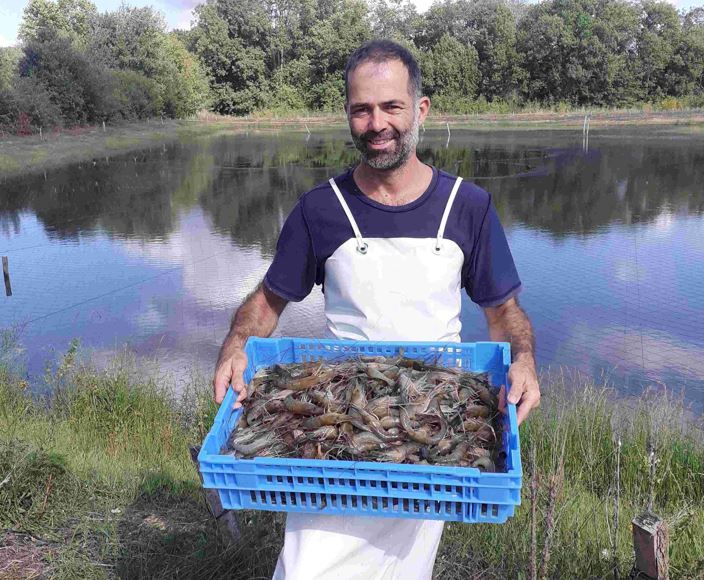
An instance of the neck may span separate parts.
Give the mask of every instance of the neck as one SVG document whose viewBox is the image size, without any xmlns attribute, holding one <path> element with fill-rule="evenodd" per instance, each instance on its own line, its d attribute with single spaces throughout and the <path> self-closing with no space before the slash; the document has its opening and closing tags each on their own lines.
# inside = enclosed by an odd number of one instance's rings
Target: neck
<svg viewBox="0 0 704 580">
<path fill-rule="evenodd" d="M 366 195 L 374 200 L 387 205 L 403 205 L 411 202 L 418 198 L 428 187 L 432 178 L 432 169 L 420 161 L 414 152 L 405 163 L 396 169 L 390 170 L 375 169 L 363 161 L 354 169 L 353 176 L 358 187 Z"/>
</svg>

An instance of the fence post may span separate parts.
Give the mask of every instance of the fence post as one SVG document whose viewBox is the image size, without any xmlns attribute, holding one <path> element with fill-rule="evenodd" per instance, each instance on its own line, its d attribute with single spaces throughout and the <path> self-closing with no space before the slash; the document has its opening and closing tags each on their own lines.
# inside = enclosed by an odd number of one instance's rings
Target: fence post
<svg viewBox="0 0 704 580">
<path fill-rule="evenodd" d="M 635 555 L 635 571 L 638 578 L 646 578 L 656 580 L 669 580 L 669 560 L 668 556 L 669 546 L 669 537 L 666 522 L 653 513 L 646 511 L 632 519 L 633 540 Z"/>
<path fill-rule="evenodd" d="M 9 264 L 8 257 L 4 256 L 3 255 L 2 260 L 3 273 L 6 295 L 7 297 L 12 296 L 12 292 L 10 280 L 9 269 Z"/>
</svg>

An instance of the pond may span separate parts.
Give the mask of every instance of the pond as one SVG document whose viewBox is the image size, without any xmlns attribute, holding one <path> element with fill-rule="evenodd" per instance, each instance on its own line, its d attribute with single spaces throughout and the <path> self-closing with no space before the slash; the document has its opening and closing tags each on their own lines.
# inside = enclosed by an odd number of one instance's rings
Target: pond
<svg viewBox="0 0 704 580">
<path fill-rule="evenodd" d="M 182 378 L 197 369 L 209 375 L 234 309 L 262 278 L 270 262 L 281 225 L 300 194 L 355 163 L 357 156 L 346 131 L 243 133 L 186 140 L 118 157 L 98 158 L 54 171 L 0 181 L 0 255 L 8 257 L 13 296 L 0 295 L 0 328 L 17 329 L 23 351 L 21 359 L 32 383 L 41 381 L 47 361 L 56 360 L 76 338 L 100 365 L 124 347 Z M 704 403 L 704 137 L 672 127 L 616 127 L 591 131 L 587 148 L 580 129 L 552 131 L 516 130 L 430 130 L 423 132 L 418 154 L 425 161 L 474 181 L 492 193 L 524 285 L 520 298 L 535 327 L 540 368 L 574 368 L 611 384 L 625 394 L 636 394 L 649 385 L 684 393 L 700 412 Z M 286 308 L 276 335 L 319 337 L 323 335 L 322 295 L 318 288 L 304 301 Z M 464 295 L 462 340 L 487 340 L 486 326 L 481 310 Z"/>
</svg>

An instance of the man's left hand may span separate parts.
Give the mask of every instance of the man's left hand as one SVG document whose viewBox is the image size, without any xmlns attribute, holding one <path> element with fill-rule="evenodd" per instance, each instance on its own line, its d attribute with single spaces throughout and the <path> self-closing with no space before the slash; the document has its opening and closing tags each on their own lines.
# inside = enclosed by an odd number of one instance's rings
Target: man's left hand
<svg viewBox="0 0 704 580">
<path fill-rule="evenodd" d="M 539 406 L 541 394 L 534 363 L 532 358 L 521 358 L 514 361 L 509 368 L 508 377 L 511 386 L 508 397 L 508 402 L 514 404 L 518 404 L 517 419 L 519 425 L 524 421 L 529 414 L 531 410 Z"/>
</svg>

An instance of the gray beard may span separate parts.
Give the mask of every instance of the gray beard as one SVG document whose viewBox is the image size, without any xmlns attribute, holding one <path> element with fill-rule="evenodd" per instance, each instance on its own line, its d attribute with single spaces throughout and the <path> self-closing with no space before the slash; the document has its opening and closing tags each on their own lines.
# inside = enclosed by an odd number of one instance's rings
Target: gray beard
<svg viewBox="0 0 704 580">
<path fill-rule="evenodd" d="M 395 150 L 387 152 L 374 152 L 367 149 L 365 140 L 352 134 L 353 142 L 360 153 L 364 162 L 374 169 L 381 170 L 393 170 L 402 166 L 416 149 L 419 139 L 419 114 L 415 113 L 414 120 L 409 130 L 399 136 Z"/>
</svg>

